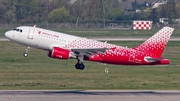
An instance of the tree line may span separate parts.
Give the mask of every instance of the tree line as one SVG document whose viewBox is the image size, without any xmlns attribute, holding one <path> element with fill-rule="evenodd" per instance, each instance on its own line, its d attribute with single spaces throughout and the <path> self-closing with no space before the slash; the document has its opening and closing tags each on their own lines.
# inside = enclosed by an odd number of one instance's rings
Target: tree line
<svg viewBox="0 0 180 101">
<path fill-rule="evenodd" d="M 123 0 L 78 0 L 75 2 L 67 2 L 71 0 L 0 0 L 0 23 L 62 23 L 67 22 L 76 23 L 77 26 L 79 22 L 80 23 L 97 23 L 101 22 L 105 24 L 107 22 L 122 22 L 127 23 L 132 21 L 133 20 L 151 20 L 155 23 L 158 22 L 159 17 L 160 18 L 169 18 L 169 22 L 173 23 L 172 19 L 176 19 L 179 18 L 180 12 L 180 2 L 176 2 L 176 4 L 174 0 L 169 0 L 167 4 L 161 5 L 160 7 L 152 9 L 146 5 L 146 3 L 142 4 L 138 4 L 135 2 L 132 3 L 133 10 L 140 9 L 140 12 L 125 11 L 122 4 Z"/>
</svg>

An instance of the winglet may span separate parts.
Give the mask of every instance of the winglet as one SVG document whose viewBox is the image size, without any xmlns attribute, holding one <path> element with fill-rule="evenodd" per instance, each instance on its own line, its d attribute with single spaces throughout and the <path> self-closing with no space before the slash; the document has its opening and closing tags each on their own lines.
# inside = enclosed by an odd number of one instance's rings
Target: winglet
<svg viewBox="0 0 180 101">
<path fill-rule="evenodd" d="M 152 53 L 153 54 L 154 54 L 159 57 L 161 56 L 167 44 L 169 39 L 170 39 L 170 35 L 171 37 L 173 30 L 174 32 L 174 28 L 169 27 L 165 26 L 167 27 L 164 27 L 159 31 L 143 43 L 140 45 L 132 49 L 135 49 L 141 51 L 147 51 Z"/>
</svg>

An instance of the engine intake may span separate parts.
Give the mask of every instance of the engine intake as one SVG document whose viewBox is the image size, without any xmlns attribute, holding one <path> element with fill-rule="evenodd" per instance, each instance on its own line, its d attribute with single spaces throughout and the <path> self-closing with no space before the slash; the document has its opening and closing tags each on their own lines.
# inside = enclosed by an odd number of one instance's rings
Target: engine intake
<svg viewBox="0 0 180 101">
<path fill-rule="evenodd" d="M 54 47 L 52 51 L 49 51 L 48 56 L 52 58 L 61 59 L 62 59 L 66 60 L 70 58 L 71 54 L 70 50 L 63 49 L 58 47 Z"/>
</svg>

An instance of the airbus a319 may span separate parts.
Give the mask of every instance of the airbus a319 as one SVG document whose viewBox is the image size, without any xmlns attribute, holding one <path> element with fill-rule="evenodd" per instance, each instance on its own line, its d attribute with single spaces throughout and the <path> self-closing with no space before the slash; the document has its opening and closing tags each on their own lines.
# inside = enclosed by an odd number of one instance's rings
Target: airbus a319
<svg viewBox="0 0 180 101">
<path fill-rule="evenodd" d="M 16 42 L 27 47 L 25 53 L 23 54 L 25 58 L 26 57 L 28 56 L 28 52 L 31 46 L 32 47 L 37 48 L 43 50 L 48 51 L 48 56 L 52 58 L 59 59 L 67 60 L 71 58 L 73 59 L 77 59 L 77 63 L 75 64 L 75 68 L 81 70 L 82 70 L 86 67 L 83 63 L 84 60 L 93 61 L 103 63 L 121 65 L 153 65 L 170 64 L 169 60 L 162 57 L 162 54 L 167 44 L 170 37 L 173 32 L 174 28 L 168 27 L 164 27 L 151 37 L 145 41 L 145 42 L 138 46 L 133 48 L 129 48 L 112 44 L 95 40 L 85 38 L 66 34 L 65 33 L 57 32 L 41 28 L 28 26 L 19 26 L 12 30 L 6 32 L 5 35 L 9 40 Z"/>
</svg>

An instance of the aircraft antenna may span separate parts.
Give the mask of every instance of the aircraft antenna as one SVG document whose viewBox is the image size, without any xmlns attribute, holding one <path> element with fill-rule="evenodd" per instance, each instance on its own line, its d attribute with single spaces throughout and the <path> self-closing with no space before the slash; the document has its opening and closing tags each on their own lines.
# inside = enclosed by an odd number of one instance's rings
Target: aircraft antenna
<svg viewBox="0 0 180 101">
<path fill-rule="evenodd" d="M 36 25 L 32 26 L 35 27 L 36 27 Z"/>
</svg>

